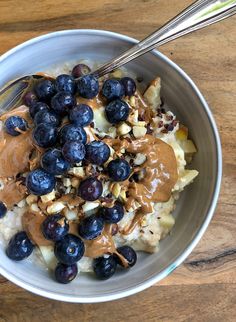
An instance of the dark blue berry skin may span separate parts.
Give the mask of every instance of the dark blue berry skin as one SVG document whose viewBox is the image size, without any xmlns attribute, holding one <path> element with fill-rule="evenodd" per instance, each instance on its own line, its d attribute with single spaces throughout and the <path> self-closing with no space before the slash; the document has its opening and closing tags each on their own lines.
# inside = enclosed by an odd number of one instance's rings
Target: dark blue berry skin
<svg viewBox="0 0 236 322">
<path fill-rule="evenodd" d="M 124 87 L 120 81 L 116 79 L 109 79 L 105 81 L 102 88 L 102 92 L 103 96 L 107 98 L 108 102 L 109 101 L 123 97 L 125 93 Z"/>
<path fill-rule="evenodd" d="M 48 124 L 55 127 L 60 125 L 61 123 L 61 119 L 59 115 L 52 111 L 47 110 L 44 110 L 37 112 L 35 116 L 34 117 L 34 121 L 35 125 L 42 124 L 40 123 Z"/>
<path fill-rule="evenodd" d="M 129 97 L 133 95 L 134 95 L 134 94 L 136 90 L 136 84 L 134 80 L 132 78 L 128 77 L 125 77 L 120 80 L 120 81 L 124 87 L 125 95 L 125 96 L 129 96 Z"/>
<path fill-rule="evenodd" d="M 98 216 L 94 215 L 92 215 L 90 216 L 85 218 L 81 221 L 80 222 L 78 228 L 79 235 L 84 239 L 87 240 L 92 240 L 99 236 L 102 232 L 104 227 L 104 222 L 102 218 Z"/>
<path fill-rule="evenodd" d="M 56 183 L 54 176 L 46 172 L 44 169 L 39 168 L 32 171 L 27 175 L 26 180 L 26 186 L 29 192 L 35 195 L 40 195 L 38 196 L 44 195 L 51 192 L 54 188 Z"/>
<path fill-rule="evenodd" d="M 32 118 L 34 118 L 37 113 L 41 111 L 49 111 L 49 107 L 46 103 L 42 102 L 36 102 L 36 103 L 29 107 L 29 112 Z"/>
<path fill-rule="evenodd" d="M 107 144 L 101 141 L 94 141 L 86 145 L 86 157 L 85 157 L 89 162 L 97 165 L 101 165 L 108 160 L 108 159 L 110 155 L 110 149 Z"/>
<path fill-rule="evenodd" d="M 55 81 L 55 84 L 57 92 L 62 92 L 60 91 L 68 92 L 72 94 L 75 94 L 76 90 L 76 84 L 74 79 L 75 78 L 71 76 L 66 74 L 62 74 L 58 76 Z"/>
<path fill-rule="evenodd" d="M 34 91 L 35 90 L 36 95 L 40 101 L 47 102 L 49 102 L 51 98 L 55 95 L 56 91 L 55 86 L 55 81 L 45 79 L 40 81 L 35 85 Z"/>
<path fill-rule="evenodd" d="M 53 215 L 47 216 L 45 220 L 43 222 L 41 227 L 44 237 L 48 240 L 56 241 L 60 240 L 66 236 L 69 230 L 69 224 L 67 220 L 63 215 L 59 214 L 55 214 Z"/>
<path fill-rule="evenodd" d="M 108 279 L 113 276 L 116 270 L 117 266 L 117 264 L 115 260 L 112 255 L 106 258 L 104 257 L 99 257 L 95 259 L 94 260 L 93 265 L 93 269 L 95 274 L 98 279 L 104 280 Z"/>
<path fill-rule="evenodd" d="M 72 70 L 72 75 L 74 78 L 78 78 L 85 75 L 90 73 L 91 71 L 90 67 L 86 66 L 88 65 L 82 64 L 78 64 L 74 66 Z"/>
<path fill-rule="evenodd" d="M 35 94 L 34 92 L 30 91 L 28 92 L 24 95 L 23 100 L 24 104 L 29 107 L 33 107 L 38 101 L 38 99 Z"/>
<path fill-rule="evenodd" d="M 134 266 L 137 260 L 137 255 L 133 248 L 129 246 L 122 246 L 118 248 L 117 247 L 117 252 L 121 254 L 124 257 L 127 262 L 129 267 L 130 267 Z M 114 257 L 116 261 L 119 265 L 123 266 L 122 262 L 118 256 L 116 255 L 114 255 Z"/>
<path fill-rule="evenodd" d="M 105 109 L 105 113 L 108 121 L 113 124 L 116 124 L 122 121 L 126 121 L 129 115 L 129 110 L 130 110 L 128 105 L 125 101 L 118 99 L 116 99 L 108 104 Z"/>
<path fill-rule="evenodd" d="M 34 248 L 34 246 L 28 237 L 26 233 L 27 232 L 21 231 L 14 235 L 9 242 L 9 243 L 6 249 L 6 255 L 11 259 L 15 261 L 20 261 L 30 256 Z"/>
<path fill-rule="evenodd" d="M 83 127 L 88 125 L 92 122 L 94 115 L 93 111 L 90 106 L 89 106 L 85 104 L 79 104 L 72 109 L 69 114 L 69 119 L 70 121 L 78 126 L 79 126 Z"/>
<path fill-rule="evenodd" d="M 54 247 L 54 251 L 55 255 L 59 262 L 63 263 L 64 264 L 71 265 L 75 263 L 81 259 L 83 257 L 85 249 L 83 241 L 78 237 L 72 234 L 67 234 L 64 238 L 56 242 Z"/>
<path fill-rule="evenodd" d="M 103 190 L 103 187 L 101 181 L 94 177 L 89 177 L 80 182 L 80 184 L 78 190 L 78 195 L 83 199 L 87 201 L 94 201 L 98 199 L 102 194 Z"/>
<path fill-rule="evenodd" d="M 85 75 L 81 77 L 80 77 L 77 82 L 77 91 L 80 96 L 84 98 L 91 99 L 98 95 L 99 89 L 99 85 L 98 80 L 95 76 L 91 75 Z"/>
<path fill-rule="evenodd" d="M 0 202 L 0 219 L 4 217 L 5 216 L 7 212 L 7 208 L 5 204 L 1 201 Z"/>
<path fill-rule="evenodd" d="M 57 135 L 58 133 L 57 128 L 48 124 L 46 124 L 40 123 L 42 124 L 37 125 L 34 130 L 33 133 L 33 137 L 36 144 L 41 147 L 46 148 L 52 147 L 56 142 L 57 140 Z"/>
<path fill-rule="evenodd" d="M 78 163 L 84 159 L 85 155 L 85 147 L 83 143 L 79 141 L 67 141 L 64 145 L 62 149 L 62 153 L 65 159 L 71 164 Z"/>
<path fill-rule="evenodd" d="M 64 158 L 61 151 L 57 149 L 54 148 L 47 150 L 43 155 L 41 159 L 41 167 L 49 173 L 55 175 L 61 175 L 68 171 L 70 167 L 70 163 Z"/>
<path fill-rule="evenodd" d="M 26 131 L 28 127 L 28 124 L 26 120 L 18 116 L 12 116 L 8 118 L 7 118 L 5 122 L 5 129 L 8 134 L 12 136 L 17 136 L 21 134 L 20 130 L 21 131 Z"/>
<path fill-rule="evenodd" d="M 58 263 L 55 269 L 55 277 L 56 281 L 63 284 L 67 284 L 74 280 L 77 275 L 78 271 L 77 264 L 67 265 L 62 263 Z"/>
<path fill-rule="evenodd" d="M 52 98 L 51 103 L 51 108 L 58 114 L 62 116 L 65 116 L 71 108 L 72 109 L 76 104 L 76 100 L 74 96 L 69 92 L 59 92 Z"/>
<path fill-rule="evenodd" d="M 110 178 L 114 181 L 125 181 L 129 177 L 131 173 L 131 169 L 128 162 L 126 160 L 117 158 L 117 159 L 110 161 L 107 168 L 108 174 Z"/>
<path fill-rule="evenodd" d="M 68 141 L 79 141 L 85 144 L 87 140 L 87 135 L 85 131 L 82 127 L 70 124 L 67 124 L 61 128 L 59 135 L 61 145 L 63 145 Z"/>
<path fill-rule="evenodd" d="M 116 202 L 114 206 L 110 208 L 106 207 L 101 208 L 99 212 L 99 216 L 107 223 L 117 223 L 123 218 L 124 214 L 124 209 L 121 203 Z"/>
</svg>

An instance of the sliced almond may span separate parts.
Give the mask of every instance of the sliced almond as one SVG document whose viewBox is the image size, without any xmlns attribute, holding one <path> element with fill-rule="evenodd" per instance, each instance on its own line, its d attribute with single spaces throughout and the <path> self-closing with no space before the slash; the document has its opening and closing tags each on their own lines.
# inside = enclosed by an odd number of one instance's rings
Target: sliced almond
<svg viewBox="0 0 236 322">
<path fill-rule="evenodd" d="M 123 136 L 124 135 L 128 134 L 131 130 L 132 129 L 127 123 L 123 122 L 122 122 L 117 129 L 119 135 Z"/>
<path fill-rule="evenodd" d="M 51 192 L 47 194 L 40 197 L 43 203 L 46 203 L 55 199 L 56 198 L 55 194 L 55 190 L 52 190 Z"/>
<path fill-rule="evenodd" d="M 33 203 L 37 203 L 38 199 L 38 196 L 31 194 L 27 196 L 26 198 L 26 202 L 29 206 L 30 205 Z"/>
<path fill-rule="evenodd" d="M 77 177 L 82 178 L 85 176 L 85 172 L 83 168 L 84 167 L 72 167 L 74 168 L 70 168 L 68 172 L 68 173 Z"/>
<path fill-rule="evenodd" d="M 47 208 L 48 215 L 49 214 L 54 214 L 59 212 L 65 208 L 65 207 L 64 203 L 63 203 L 59 201 L 56 201 L 51 204 L 53 205 L 49 205 Z"/>
</svg>

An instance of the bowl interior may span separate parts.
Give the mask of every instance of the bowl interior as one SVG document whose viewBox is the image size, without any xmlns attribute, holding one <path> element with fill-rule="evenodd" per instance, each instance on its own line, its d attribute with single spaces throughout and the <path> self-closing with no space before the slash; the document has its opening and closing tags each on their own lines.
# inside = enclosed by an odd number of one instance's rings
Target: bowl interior
<svg viewBox="0 0 236 322">
<path fill-rule="evenodd" d="M 219 155 L 216 145 L 215 129 L 211 122 L 209 115 L 200 97 L 194 87 L 179 69 L 161 54 L 152 52 L 128 64 L 127 68 L 137 75 L 143 77 L 146 84 L 158 75 L 162 78 L 162 95 L 166 102 L 177 115 L 178 119 L 188 127 L 192 138 L 196 144 L 198 151 L 191 166 L 200 172 L 199 177 L 182 193 L 175 212 L 177 220 L 171 235 L 161 242 L 159 252 L 153 255 L 139 254 L 138 264 L 128 273 L 119 273 L 110 280 L 100 282 L 85 274 L 81 274 L 77 280 L 67 285 L 58 284 L 49 276 L 48 272 L 31 264 L 29 261 L 14 263 L 5 256 L 3 247 L 0 247 L 0 273 L 19 285 L 39 294 L 61 300 L 76 302 L 95 302 L 113 299 L 132 294 L 149 286 L 164 277 L 178 265 L 191 250 L 208 224 L 214 207 L 209 210 L 217 194 L 215 192 L 220 174 Z M 93 31 L 82 31 L 59 32 L 24 44 L 3 57 L 0 61 L 0 88 L 7 82 L 19 76 L 47 69 L 53 64 L 62 63 L 73 60 L 90 59 L 94 61 L 103 62 L 115 56 L 130 47 L 133 41 L 129 38 L 110 33 Z"/>
</svg>

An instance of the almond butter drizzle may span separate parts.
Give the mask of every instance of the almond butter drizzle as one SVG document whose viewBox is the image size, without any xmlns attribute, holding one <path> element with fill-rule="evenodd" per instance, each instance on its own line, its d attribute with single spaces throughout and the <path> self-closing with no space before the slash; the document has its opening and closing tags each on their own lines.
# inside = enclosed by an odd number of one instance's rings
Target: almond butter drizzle
<svg viewBox="0 0 236 322">
<path fill-rule="evenodd" d="M 2 123 L 0 131 L 0 179 L 4 182 L 4 186 L 3 190 L 0 190 L 0 200 L 6 204 L 9 209 L 15 204 L 21 200 L 22 200 L 25 195 L 26 191 L 25 187 L 16 179 L 17 174 L 23 173 L 29 170 L 29 159 L 32 152 L 34 148 L 32 137 L 32 133 L 31 129 L 29 129 L 18 136 L 12 136 L 6 133 L 4 129 L 4 125 Z M 15 109 L 6 113 L 0 117 L 0 121 L 5 121 L 9 117 L 15 115 L 22 117 L 28 122 L 28 126 L 29 125 L 33 124 L 28 111 L 28 107 L 23 105 Z"/>
<path fill-rule="evenodd" d="M 49 246 L 53 245 L 53 242 L 48 240 L 43 236 L 41 227 L 42 223 L 46 218 L 47 217 L 40 212 L 34 212 L 28 211 L 26 212 L 25 212 L 22 218 L 22 224 L 23 228 L 27 233 L 32 242 L 39 246 Z"/>
<path fill-rule="evenodd" d="M 153 202 L 163 202 L 168 201 L 171 195 L 171 192 L 178 178 L 177 168 L 177 164 L 174 152 L 171 146 L 161 140 L 150 135 L 145 135 L 144 137 L 130 142 L 126 140 L 112 139 L 106 139 L 106 142 L 114 148 L 118 152 L 123 148 L 129 153 L 143 153 L 147 158 L 141 169 L 144 171 L 144 177 L 138 182 L 124 182 L 124 186 L 126 186 L 128 198 L 125 204 L 126 209 L 130 209 L 136 200 L 141 206 L 129 228 L 121 233 L 127 234 L 131 233 L 135 227 L 140 221 L 144 215 L 153 212 Z"/>
<path fill-rule="evenodd" d="M 95 109 L 99 109 L 102 105 L 103 107 L 105 103 L 103 102 L 103 98 L 100 95 L 96 96 L 96 97 L 92 99 L 88 99 L 80 97 L 77 100 L 78 103 L 81 104 L 85 104 L 89 106 L 94 110 Z"/>
</svg>

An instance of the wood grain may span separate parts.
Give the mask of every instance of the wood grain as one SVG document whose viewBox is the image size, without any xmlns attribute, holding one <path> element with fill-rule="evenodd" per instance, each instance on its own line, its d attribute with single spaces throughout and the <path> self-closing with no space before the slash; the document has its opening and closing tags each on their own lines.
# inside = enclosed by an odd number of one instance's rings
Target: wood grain
<svg viewBox="0 0 236 322">
<path fill-rule="evenodd" d="M 222 187 L 217 209 L 208 230 L 198 245 L 183 265 L 167 278 L 151 288 L 137 295 L 111 303 L 84 305 L 75 305 L 47 300 L 31 294 L 0 278 L 0 322 L 13 321 L 113 321 L 235 321 L 236 311 L 236 189 L 236 134 L 235 130 L 236 118 L 236 36 L 235 17 L 180 39 L 161 48 L 161 51 L 182 67 L 194 80 L 206 98 L 214 114 L 220 133 L 223 147 L 224 169 Z M 39 1 L 29 0 L 0 0 L 0 54 L 29 38 L 52 31 L 64 29 L 83 28 L 105 29 L 126 34 L 140 39 L 151 32 L 193 1 L 186 0 L 105 0 L 57 1 L 43 0 Z"/>
</svg>

